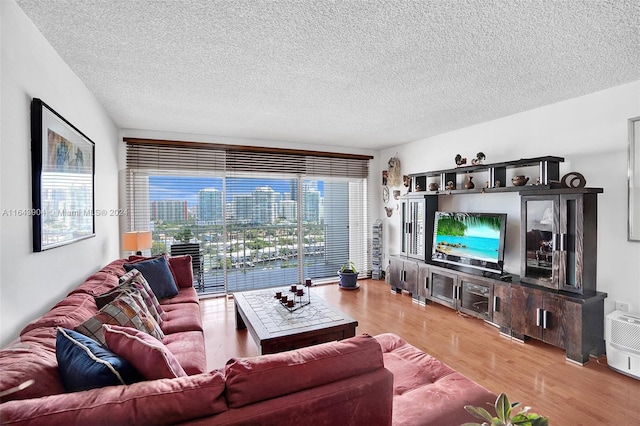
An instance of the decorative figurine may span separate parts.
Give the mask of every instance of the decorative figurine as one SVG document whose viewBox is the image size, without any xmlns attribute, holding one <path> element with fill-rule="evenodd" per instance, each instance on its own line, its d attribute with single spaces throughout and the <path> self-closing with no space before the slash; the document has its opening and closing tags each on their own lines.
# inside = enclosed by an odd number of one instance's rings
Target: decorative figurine
<svg viewBox="0 0 640 426">
<path fill-rule="evenodd" d="M 472 165 L 479 165 L 483 163 L 481 162 L 487 158 L 483 152 L 479 152 L 476 154 L 476 158 L 472 159 L 471 161 Z"/>
<path fill-rule="evenodd" d="M 455 158 L 455 161 L 457 166 L 461 166 L 467 163 L 467 159 L 465 156 L 464 158 L 459 154 L 457 154 Z"/>
<path fill-rule="evenodd" d="M 525 175 L 517 175 L 512 178 L 512 182 L 514 186 L 524 186 L 529 180 L 529 178 L 524 176 Z"/>
<path fill-rule="evenodd" d="M 388 160 L 388 172 L 387 177 L 388 181 L 388 185 L 393 187 L 400 185 L 401 173 L 401 166 L 399 158 L 396 156 L 393 157 Z"/>
<path fill-rule="evenodd" d="M 439 184 L 437 182 L 433 182 L 429 184 L 429 190 L 431 191 L 435 191 L 439 189 Z"/>
<path fill-rule="evenodd" d="M 453 181 L 448 181 L 445 189 L 450 190 L 455 190 L 456 188 L 456 186 Z"/>
</svg>

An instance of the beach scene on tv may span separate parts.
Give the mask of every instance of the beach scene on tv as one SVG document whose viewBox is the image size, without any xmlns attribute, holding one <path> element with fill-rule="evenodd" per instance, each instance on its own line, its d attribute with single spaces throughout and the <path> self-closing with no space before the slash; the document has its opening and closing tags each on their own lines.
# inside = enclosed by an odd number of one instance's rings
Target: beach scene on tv
<svg viewBox="0 0 640 426">
<path fill-rule="evenodd" d="M 459 213 L 436 212 L 434 238 L 434 259 L 439 258 L 443 255 L 454 256 L 488 262 L 497 263 L 500 259 L 501 239 L 502 215 L 479 215 Z"/>
</svg>

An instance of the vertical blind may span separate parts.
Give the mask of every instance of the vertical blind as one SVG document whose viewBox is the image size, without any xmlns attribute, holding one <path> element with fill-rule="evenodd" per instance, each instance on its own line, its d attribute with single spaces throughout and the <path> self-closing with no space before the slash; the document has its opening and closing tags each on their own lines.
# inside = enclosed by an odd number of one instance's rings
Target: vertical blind
<svg viewBox="0 0 640 426">
<path fill-rule="evenodd" d="M 305 151 L 226 146 L 222 145 L 125 139 L 127 146 L 127 202 L 129 210 L 129 230 L 153 230 L 153 254 L 170 252 L 173 245 L 189 243 L 199 246 L 203 266 L 200 290 L 207 293 L 228 292 L 299 283 L 308 277 L 317 280 L 336 277 L 336 271 L 349 260 L 354 261 L 361 273 L 367 274 L 367 185 L 369 157 Z"/>
</svg>

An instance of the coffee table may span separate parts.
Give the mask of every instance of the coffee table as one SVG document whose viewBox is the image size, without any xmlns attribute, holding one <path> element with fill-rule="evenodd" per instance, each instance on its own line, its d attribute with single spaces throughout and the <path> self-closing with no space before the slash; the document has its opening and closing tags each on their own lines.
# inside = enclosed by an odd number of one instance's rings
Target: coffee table
<svg viewBox="0 0 640 426">
<path fill-rule="evenodd" d="M 355 329 L 359 322 L 331 306 L 321 298 L 314 295 L 312 288 L 310 296 L 311 303 L 292 311 L 283 306 L 275 296 L 276 291 L 280 291 L 284 294 L 291 294 L 288 288 L 277 289 L 259 290 L 234 293 L 237 329 L 247 329 L 257 344 L 261 354 L 275 353 L 342 339 L 355 336 Z M 305 288 L 304 301 L 309 299 L 309 288 Z"/>
</svg>

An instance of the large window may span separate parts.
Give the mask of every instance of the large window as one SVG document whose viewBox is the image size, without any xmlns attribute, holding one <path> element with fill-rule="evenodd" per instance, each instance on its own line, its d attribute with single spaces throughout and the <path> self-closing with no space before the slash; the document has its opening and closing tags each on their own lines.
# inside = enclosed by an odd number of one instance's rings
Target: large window
<svg viewBox="0 0 640 426">
<path fill-rule="evenodd" d="M 287 152 L 271 151 L 267 153 L 248 150 L 232 150 L 214 145 L 195 144 L 169 145 L 127 140 L 127 200 L 130 213 L 129 230 L 153 230 L 153 254 L 170 253 L 177 247 L 195 247 L 194 260 L 199 264 L 193 281 L 201 293 L 221 293 L 301 283 L 307 277 L 317 281 L 329 278 L 334 279 L 339 266 L 352 259 L 363 273 L 367 273 L 367 188 L 368 158 L 343 158 Z"/>
</svg>

